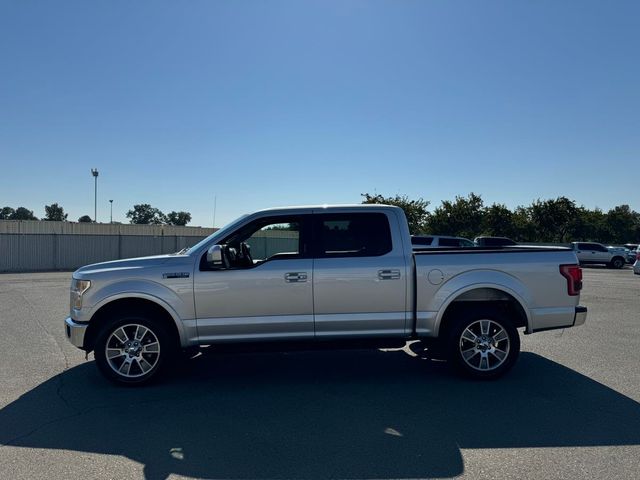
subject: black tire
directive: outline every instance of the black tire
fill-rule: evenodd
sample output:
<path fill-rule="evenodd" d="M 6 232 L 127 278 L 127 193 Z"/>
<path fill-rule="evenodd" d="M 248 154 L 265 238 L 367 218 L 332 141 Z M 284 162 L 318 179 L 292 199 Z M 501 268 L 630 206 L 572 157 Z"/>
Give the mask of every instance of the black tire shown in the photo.
<path fill-rule="evenodd" d="M 611 260 L 610 264 L 610 268 L 616 269 L 620 269 L 624 267 L 625 263 L 625 260 L 621 257 L 615 257 Z"/>
<path fill-rule="evenodd" d="M 511 369 L 517 360 L 520 350 L 520 340 L 518 331 L 504 313 L 496 309 L 469 308 L 471 309 L 460 310 L 450 326 L 446 340 L 448 361 L 459 372 L 470 378 L 487 380 L 498 378 Z"/>
<path fill-rule="evenodd" d="M 97 367 L 104 376 L 115 383 L 132 386 L 146 384 L 158 378 L 176 355 L 175 343 L 160 322 L 152 320 L 146 312 L 131 312 L 122 314 L 102 328 L 97 337 L 94 346 L 94 353 Z M 111 352 L 107 356 L 107 349 Z"/>

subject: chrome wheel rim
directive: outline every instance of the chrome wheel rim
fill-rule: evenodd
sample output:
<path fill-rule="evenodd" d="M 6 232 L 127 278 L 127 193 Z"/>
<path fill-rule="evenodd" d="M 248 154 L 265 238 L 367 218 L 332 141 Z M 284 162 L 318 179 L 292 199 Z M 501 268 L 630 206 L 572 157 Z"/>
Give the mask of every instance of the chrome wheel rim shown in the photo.
<path fill-rule="evenodd" d="M 143 376 L 152 370 L 157 364 L 160 358 L 160 344 L 157 337 L 153 331 L 144 325 L 132 323 L 119 327 L 111 333 L 106 343 L 105 356 L 111 369 L 120 376 L 127 378 L 135 378 Z"/>
<path fill-rule="evenodd" d="M 494 370 L 502 365 L 507 359 L 510 349 L 510 342 L 509 337 L 505 329 L 498 323 L 489 319 L 481 319 L 472 323 L 465 328 L 460 337 L 459 346 L 459 350 L 461 357 L 466 364 L 474 370 L 483 371 L 489 371 Z"/>

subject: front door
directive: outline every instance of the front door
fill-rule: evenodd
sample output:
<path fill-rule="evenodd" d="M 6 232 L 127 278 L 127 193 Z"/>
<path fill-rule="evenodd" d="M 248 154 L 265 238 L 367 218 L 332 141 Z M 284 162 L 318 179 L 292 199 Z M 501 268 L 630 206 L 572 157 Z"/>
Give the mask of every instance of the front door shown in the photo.
<path fill-rule="evenodd" d="M 277 217 L 262 218 L 242 227 L 224 240 L 225 268 L 214 270 L 208 268 L 206 261 L 202 260 L 194 275 L 194 291 L 198 333 L 201 343 L 212 343 L 224 341 L 256 341 L 276 339 L 312 339 L 314 334 L 312 285 L 313 281 L 313 259 L 306 251 L 307 237 L 307 221 L 304 216 L 290 217 Z"/>

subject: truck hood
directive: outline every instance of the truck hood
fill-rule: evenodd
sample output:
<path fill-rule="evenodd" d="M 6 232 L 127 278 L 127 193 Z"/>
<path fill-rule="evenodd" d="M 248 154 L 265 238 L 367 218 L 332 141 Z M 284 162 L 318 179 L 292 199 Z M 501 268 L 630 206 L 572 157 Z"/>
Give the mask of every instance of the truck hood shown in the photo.
<path fill-rule="evenodd" d="M 151 267 L 156 267 L 177 259 L 184 259 L 186 255 L 166 254 L 162 255 L 134 258 L 104 262 L 83 266 L 74 272 L 73 277 L 82 279 L 86 276 L 103 273 L 110 272 L 130 270 L 134 270 Z"/>

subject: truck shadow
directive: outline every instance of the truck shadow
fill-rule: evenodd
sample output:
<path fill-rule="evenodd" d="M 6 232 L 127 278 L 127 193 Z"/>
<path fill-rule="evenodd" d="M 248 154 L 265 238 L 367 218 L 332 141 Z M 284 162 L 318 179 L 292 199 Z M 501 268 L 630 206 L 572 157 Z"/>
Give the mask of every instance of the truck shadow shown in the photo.
<path fill-rule="evenodd" d="M 497 382 L 474 382 L 450 376 L 445 365 L 407 355 L 401 351 L 353 351 L 349 352 L 214 354 L 198 357 L 183 371 L 158 385 L 136 389 L 116 387 L 101 378 L 91 362 L 73 368 L 36 387 L 0 411 L 0 443 L 19 447 L 59 449 L 123 456 L 142 463 L 148 480 L 164 479 L 172 473 L 205 478 L 254 479 L 396 478 L 453 477 L 465 471 L 460 448 L 473 449 L 640 445 L 640 404 L 601 384 L 536 354 L 523 353 L 513 372 Z"/>

